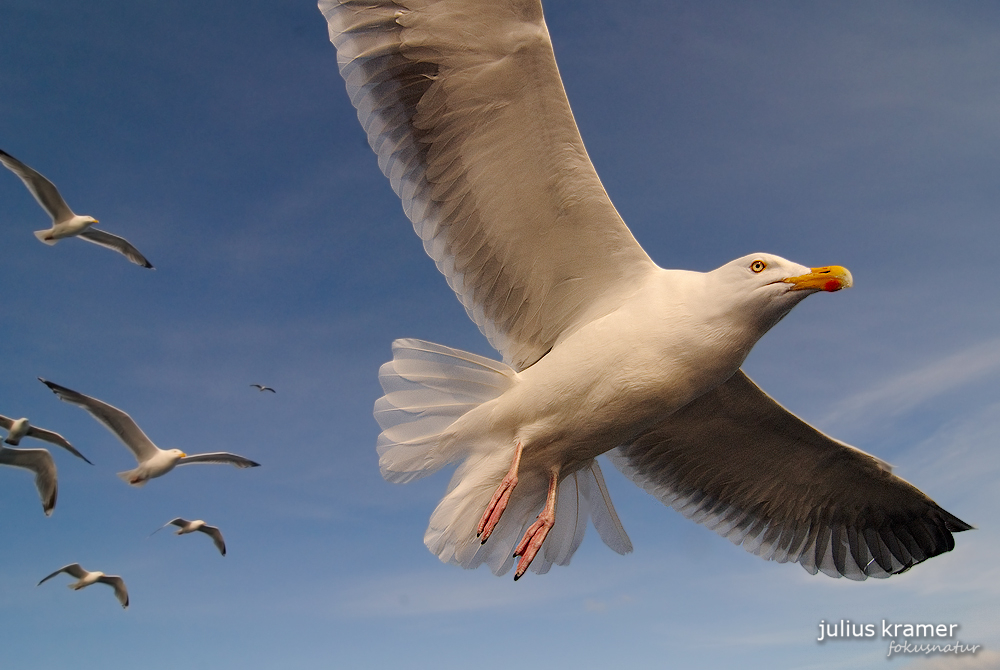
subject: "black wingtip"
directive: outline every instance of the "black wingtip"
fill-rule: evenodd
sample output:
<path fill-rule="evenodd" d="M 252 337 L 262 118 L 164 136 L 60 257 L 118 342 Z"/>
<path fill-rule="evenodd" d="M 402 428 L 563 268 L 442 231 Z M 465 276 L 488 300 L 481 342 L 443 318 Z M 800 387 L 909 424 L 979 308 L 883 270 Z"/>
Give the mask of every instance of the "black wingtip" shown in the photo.
<path fill-rule="evenodd" d="M 950 515 L 945 521 L 945 526 L 948 531 L 953 532 L 960 532 L 977 529 L 978 528 L 963 521 L 952 515 Z"/>

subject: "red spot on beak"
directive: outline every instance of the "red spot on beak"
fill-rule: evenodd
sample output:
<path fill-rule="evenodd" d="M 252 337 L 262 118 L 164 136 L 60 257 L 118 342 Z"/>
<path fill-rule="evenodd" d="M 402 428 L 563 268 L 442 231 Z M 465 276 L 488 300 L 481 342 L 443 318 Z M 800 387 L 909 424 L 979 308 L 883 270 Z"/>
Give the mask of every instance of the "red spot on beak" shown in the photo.
<path fill-rule="evenodd" d="M 842 283 L 838 280 L 831 279 L 824 284 L 823 290 L 829 292 L 834 292 L 842 288 Z"/>

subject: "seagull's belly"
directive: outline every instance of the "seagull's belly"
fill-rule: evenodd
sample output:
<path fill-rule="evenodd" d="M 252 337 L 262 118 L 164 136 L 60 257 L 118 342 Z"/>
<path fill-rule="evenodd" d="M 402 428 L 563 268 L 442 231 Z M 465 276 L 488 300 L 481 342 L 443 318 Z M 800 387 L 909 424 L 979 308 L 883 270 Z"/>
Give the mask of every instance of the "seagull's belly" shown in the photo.
<path fill-rule="evenodd" d="M 9 444 L 17 446 L 20 441 L 27 433 L 30 427 L 28 420 L 25 418 L 14 420 L 9 429 L 8 435 L 5 441 Z"/>
<path fill-rule="evenodd" d="M 76 214 L 73 218 L 67 221 L 54 224 L 51 232 L 48 238 L 56 240 L 75 236 L 87 229 L 93 224 L 93 220 Z"/>
<path fill-rule="evenodd" d="M 697 397 L 725 381 L 738 369 L 746 353 L 741 350 L 726 351 L 703 337 L 658 337 L 655 330 L 635 326 L 638 319 L 630 318 L 597 323 L 557 346 L 536 364 L 518 374 L 518 383 L 490 406 L 489 426 L 499 429 L 512 444 L 520 441 L 523 447 L 522 468 L 544 470 L 559 466 L 563 476 L 587 464 L 591 459 L 631 439 L 646 430 L 669 420 L 670 415 Z"/>
<path fill-rule="evenodd" d="M 139 469 L 144 478 L 149 479 L 160 477 L 171 471 L 176 465 L 179 458 L 167 451 L 161 451 L 141 464 Z"/>

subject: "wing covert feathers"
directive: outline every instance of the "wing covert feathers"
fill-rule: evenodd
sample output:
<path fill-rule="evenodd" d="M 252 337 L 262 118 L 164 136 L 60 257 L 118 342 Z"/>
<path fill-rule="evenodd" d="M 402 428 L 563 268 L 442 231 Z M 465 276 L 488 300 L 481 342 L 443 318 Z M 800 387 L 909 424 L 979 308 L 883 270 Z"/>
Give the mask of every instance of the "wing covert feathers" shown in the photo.
<path fill-rule="evenodd" d="M 322 0 L 319 7 L 327 19 L 349 95 L 384 174 L 388 177 L 425 247 L 474 321 L 511 366 L 519 371 L 535 362 L 563 336 L 613 309 L 655 266 L 629 232 L 607 196 L 583 146 L 558 73 L 539 2 L 497 3 L 481 0 L 373 2 Z"/>
<path fill-rule="evenodd" d="M 761 391 L 740 371 L 731 380 L 674 414 L 666 425 L 654 428 L 607 454 L 623 473 L 667 505 L 767 560 L 799 562 L 806 571 L 859 580 L 889 577 L 954 547 L 953 533 L 971 528 L 904 480 L 892 474 L 881 460 L 826 436 L 797 418 Z"/>

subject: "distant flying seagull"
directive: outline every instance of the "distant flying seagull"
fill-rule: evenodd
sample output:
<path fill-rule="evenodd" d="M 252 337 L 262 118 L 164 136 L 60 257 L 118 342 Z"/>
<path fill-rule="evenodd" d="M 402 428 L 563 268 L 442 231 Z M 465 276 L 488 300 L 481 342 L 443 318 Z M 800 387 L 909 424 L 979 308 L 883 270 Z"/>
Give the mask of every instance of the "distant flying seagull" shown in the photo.
<path fill-rule="evenodd" d="M 91 227 L 97 220 L 89 216 L 76 215 L 69 207 L 52 182 L 36 171 L 0 149 L 0 162 L 20 178 L 41 206 L 52 217 L 53 223 L 52 228 L 35 232 L 36 237 L 46 244 L 53 245 L 61 239 L 74 236 L 116 251 L 124 255 L 132 262 L 146 268 L 154 268 L 149 262 L 136 248 L 123 238 Z"/>
<path fill-rule="evenodd" d="M 269 391 L 273 393 L 276 393 L 274 389 L 269 387 L 258 384 L 251 384 L 251 386 L 256 388 L 261 392 L 265 391 Z"/>
<path fill-rule="evenodd" d="M 208 525 L 202 520 L 197 520 L 189 521 L 179 517 L 168 522 L 154 532 L 155 533 L 170 525 L 178 526 L 180 530 L 176 531 L 175 535 L 179 535 L 191 533 L 198 531 L 210 536 L 222 556 L 226 556 L 226 548 L 224 540 L 220 530 L 216 527 Z"/>
<path fill-rule="evenodd" d="M 121 410 L 101 401 L 46 380 L 38 378 L 62 400 L 82 407 L 109 430 L 132 451 L 139 464 L 137 468 L 129 471 L 118 473 L 119 477 L 133 486 L 143 486 L 150 479 L 162 476 L 172 470 L 175 466 L 201 463 L 230 464 L 240 468 L 258 467 L 258 463 L 241 456 L 225 452 L 217 452 L 188 455 L 178 449 L 162 450 L 152 443 L 130 416 Z"/>
<path fill-rule="evenodd" d="M 79 590 L 96 583 L 103 583 L 112 586 L 116 597 L 124 609 L 128 609 L 129 597 L 124 581 L 120 576 L 112 575 L 106 575 L 101 571 L 90 572 L 81 567 L 77 562 L 63 567 L 42 579 L 37 586 L 61 573 L 66 573 L 79 580 L 67 586 L 74 590 Z"/>
<path fill-rule="evenodd" d="M 425 545 L 442 560 L 470 568 L 483 564 L 502 575 L 519 559 L 514 576 L 567 564 L 581 542 L 590 517 L 603 541 L 620 554 L 632 550 L 594 458 L 605 453 L 628 477 L 670 506 L 766 559 L 799 562 L 807 571 L 858 579 L 893 575 L 955 547 L 953 533 L 971 528 L 899 477 L 881 460 L 825 435 L 783 409 L 739 369 L 757 340 L 809 295 L 851 287 L 851 273 L 839 266 L 811 268 L 762 252 L 738 258 L 710 272 L 661 269 L 650 259 L 618 215 L 590 161 L 570 109 L 539 0 L 320 0 L 348 93 L 381 167 L 428 252 L 478 327 L 505 359 L 503 363 L 419 340 L 398 340 L 379 375 L 385 394 L 374 407 L 382 432 L 376 444 L 386 480 L 405 483 L 457 462 L 457 469 L 424 534 Z"/>
<path fill-rule="evenodd" d="M 35 484 L 42 502 L 43 510 L 46 516 L 50 516 L 56 504 L 57 494 L 57 470 L 51 454 L 46 449 L 14 449 L 0 446 L 0 464 L 30 470 L 35 473 Z"/>
<path fill-rule="evenodd" d="M 48 442 L 61 447 L 90 464 L 93 464 L 76 449 L 60 434 L 30 425 L 28 418 L 21 418 L 16 420 L 0 415 L 0 426 L 8 431 L 8 436 L 4 439 L 5 443 L 16 446 L 20 441 L 25 436 Z"/>

